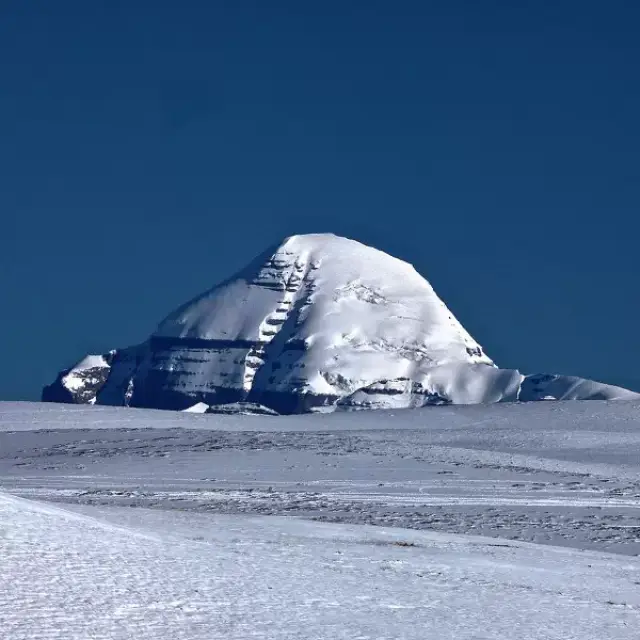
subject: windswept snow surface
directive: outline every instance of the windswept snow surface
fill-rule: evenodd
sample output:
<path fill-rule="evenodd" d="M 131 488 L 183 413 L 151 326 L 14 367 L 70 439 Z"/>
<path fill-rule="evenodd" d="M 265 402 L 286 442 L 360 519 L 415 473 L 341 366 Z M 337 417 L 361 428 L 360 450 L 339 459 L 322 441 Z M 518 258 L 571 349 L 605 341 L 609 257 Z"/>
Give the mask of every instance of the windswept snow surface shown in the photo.
<path fill-rule="evenodd" d="M 478 405 L 474 406 L 278 417 L 182 413 L 50 404 L 0 403 L 0 636 L 13 640 L 77 638 L 399 638 L 637 639 L 640 616 L 640 402 L 595 402 Z"/>
<path fill-rule="evenodd" d="M 218 638 L 337 639 L 391 638 L 452 640 L 500 638 L 578 640 L 633 639 L 640 625 L 639 562 L 625 558 L 511 543 L 498 545 L 486 539 L 399 530 L 314 523 L 282 518 L 263 518 L 91 507 L 73 512 L 0 494 L 0 623 L 4 637 L 12 640 L 113 639 L 117 638 L 190 640 Z"/>

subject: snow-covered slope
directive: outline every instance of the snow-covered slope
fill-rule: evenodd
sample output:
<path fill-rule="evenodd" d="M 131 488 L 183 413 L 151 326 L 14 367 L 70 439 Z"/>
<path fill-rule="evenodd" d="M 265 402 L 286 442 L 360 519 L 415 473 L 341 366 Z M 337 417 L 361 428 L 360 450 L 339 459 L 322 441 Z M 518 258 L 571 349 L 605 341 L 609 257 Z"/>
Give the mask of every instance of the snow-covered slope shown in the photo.
<path fill-rule="evenodd" d="M 365 523 L 453 533 L 472 534 L 632 555 L 640 555 L 640 402 L 595 402 L 544 402 L 457 406 L 399 411 L 341 412 L 297 416 L 213 415 L 99 406 L 0 402 L 0 489 L 20 496 L 70 503 L 173 509 L 190 512 L 286 515 L 352 524 Z M 3 522 L 0 516 L 0 548 Z"/>
<path fill-rule="evenodd" d="M 478 403 L 517 400 L 640 397 L 619 388 L 566 377 L 526 377 L 515 371 L 500 371 L 439 298 L 429 283 L 405 262 L 354 241 L 328 234 L 289 237 L 256 258 L 242 271 L 171 313 L 143 345 L 112 353 L 110 369 L 101 384 L 81 385 L 86 365 L 80 364 L 65 373 L 42 394 L 45 400 L 91 402 L 184 410 L 198 402 L 215 405 L 245 402 L 264 405 L 282 414 L 334 408 L 338 404 L 347 409 L 451 403 Z M 92 368 L 86 379 L 96 379 Z"/>
<path fill-rule="evenodd" d="M 501 369 L 480 364 L 453 363 L 421 370 L 411 378 L 378 381 L 370 386 L 362 388 L 338 401 L 336 407 L 341 410 L 408 408 L 445 404 L 482 404 L 498 402 L 527 402 L 543 400 L 630 400 L 639 398 L 639 394 L 622 388 L 576 377 L 545 374 L 523 375 L 518 370 Z"/>
<path fill-rule="evenodd" d="M 347 355 L 357 352 L 372 353 L 374 357 L 384 354 L 380 361 L 386 367 L 390 356 L 401 356 L 409 352 L 411 359 L 434 364 L 455 361 L 491 363 L 479 346 L 452 315 L 427 281 L 418 274 L 410 264 L 349 239 L 327 235 L 293 236 L 256 259 L 242 272 L 180 308 L 161 323 L 154 336 L 169 338 L 255 342 L 275 346 L 285 341 L 307 349 L 306 362 L 320 369 L 353 367 L 357 376 L 363 367 L 359 362 L 352 363 Z M 250 372 L 245 372 L 246 386 L 250 388 Z M 337 356 L 338 364 L 328 363 Z"/>
<path fill-rule="evenodd" d="M 636 581 L 640 563 L 634 559 L 514 543 L 496 544 L 487 539 L 392 529 L 305 522 L 282 518 L 268 518 L 128 509 L 83 507 L 80 511 L 24 500 L 0 494 L 1 549 L 0 606 L 3 639 L 71 639 L 202 640 L 219 639 L 290 640 L 376 638 L 463 640 L 494 638 L 585 640 L 632 640 L 640 622 L 640 599 Z"/>

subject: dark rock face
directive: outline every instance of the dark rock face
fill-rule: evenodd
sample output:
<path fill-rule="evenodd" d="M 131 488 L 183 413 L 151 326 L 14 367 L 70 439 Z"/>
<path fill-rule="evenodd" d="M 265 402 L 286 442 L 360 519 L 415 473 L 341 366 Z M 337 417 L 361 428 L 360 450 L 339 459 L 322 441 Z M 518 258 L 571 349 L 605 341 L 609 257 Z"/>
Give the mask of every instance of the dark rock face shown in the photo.
<path fill-rule="evenodd" d="M 340 396 L 252 389 L 244 389 L 237 365 L 260 346 L 246 341 L 217 341 L 153 338 L 141 345 L 113 351 L 106 355 L 89 357 L 95 360 L 102 359 L 102 366 L 85 366 L 85 360 L 61 372 L 53 383 L 43 389 L 42 398 L 44 402 L 91 404 L 172 410 L 185 410 L 200 401 L 214 408 L 220 405 L 226 413 L 234 411 L 253 413 L 250 408 L 263 406 L 265 413 L 282 414 L 303 413 L 335 404 Z M 219 375 L 221 385 L 206 379 L 198 384 L 198 392 L 181 388 L 181 380 L 185 377 L 184 365 L 200 362 L 230 363 L 228 375 L 223 370 Z M 303 353 L 303 344 L 293 344 L 288 349 Z"/>
<path fill-rule="evenodd" d="M 228 404 L 247 401 L 247 392 L 243 389 L 242 370 L 237 364 L 243 362 L 253 345 L 245 341 L 230 341 L 154 337 L 150 340 L 141 360 L 132 376 L 132 393 L 129 406 L 145 408 L 184 410 L 198 401 L 209 405 Z M 198 375 L 198 366 L 204 367 L 210 362 L 217 362 L 219 370 L 215 376 Z"/>
<path fill-rule="evenodd" d="M 55 381 L 43 388 L 41 399 L 44 402 L 48 402 L 74 404 L 74 403 L 83 404 L 88 403 L 74 394 L 62 384 L 62 379 L 67 372 L 68 371 L 64 371 L 59 373 Z"/>
<path fill-rule="evenodd" d="M 105 384 L 101 387 L 96 400 L 97 404 L 116 406 L 131 406 L 134 389 L 134 378 L 141 364 L 149 352 L 149 346 L 147 342 L 138 345 L 114 351 L 109 374 Z"/>
<path fill-rule="evenodd" d="M 42 400 L 48 402 L 109 405 L 182 411 L 201 401 L 210 406 L 210 412 L 217 412 L 215 407 L 223 407 L 222 412 L 228 413 L 235 409 L 242 412 L 252 407 L 263 407 L 266 413 L 278 415 L 299 414 L 334 406 L 341 397 L 335 394 L 317 394 L 293 391 L 289 392 L 255 388 L 246 391 L 242 386 L 242 378 L 237 375 L 237 363 L 245 360 L 259 346 L 245 341 L 214 341 L 154 338 L 140 345 L 113 351 L 104 357 L 105 367 L 82 368 L 81 363 L 60 373 L 54 382 L 43 389 Z M 230 362 L 229 375 L 222 374 L 224 385 L 204 380 L 197 391 L 181 389 L 181 381 L 185 374 L 183 364 L 201 361 Z M 288 346 L 291 351 L 304 352 L 302 343 Z M 74 383 L 69 384 L 70 375 Z"/>
<path fill-rule="evenodd" d="M 110 372 L 107 379 L 97 395 L 98 404 L 172 410 L 185 410 L 199 401 L 211 406 L 247 403 L 268 407 L 279 414 L 305 413 L 315 409 L 334 405 L 340 396 L 336 394 L 319 394 L 270 390 L 268 378 L 262 388 L 256 384 L 249 389 L 243 387 L 243 369 L 239 364 L 246 364 L 262 346 L 256 342 L 152 337 L 149 341 L 139 346 L 115 352 Z M 197 374 L 187 372 L 190 366 L 215 362 L 217 370 L 214 378 L 193 381 Z M 285 345 L 290 354 L 304 355 L 304 346 L 300 341 Z M 260 368 L 260 376 L 266 376 L 272 364 Z M 185 379 L 192 383 L 189 389 L 183 387 Z"/>

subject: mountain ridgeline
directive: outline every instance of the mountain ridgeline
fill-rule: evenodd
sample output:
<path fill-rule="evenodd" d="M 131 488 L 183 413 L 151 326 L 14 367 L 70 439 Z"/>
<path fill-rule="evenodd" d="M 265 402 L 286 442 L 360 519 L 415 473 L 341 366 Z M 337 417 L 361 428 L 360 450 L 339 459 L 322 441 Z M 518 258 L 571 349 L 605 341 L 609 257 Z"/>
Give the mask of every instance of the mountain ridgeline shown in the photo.
<path fill-rule="evenodd" d="M 543 374 L 524 375 L 515 370 L 499 369 L 447 308 L 430 285 L 410 264 L 352 240 L 328 234 L 291 236 L 253 260 L 245 269 L 169 314 L 143 344 L 88 357 L 58 375 L 57 379 L 43 390 L 43 401 L 98 404 L 182 410 L 197 406 L 210 411 L 288 414 L 321 411 L 416 407 L 443 404 L 468 404 L 513 401 L 640 398 L 639 394 L 621 388 L 574 377 Z"/>

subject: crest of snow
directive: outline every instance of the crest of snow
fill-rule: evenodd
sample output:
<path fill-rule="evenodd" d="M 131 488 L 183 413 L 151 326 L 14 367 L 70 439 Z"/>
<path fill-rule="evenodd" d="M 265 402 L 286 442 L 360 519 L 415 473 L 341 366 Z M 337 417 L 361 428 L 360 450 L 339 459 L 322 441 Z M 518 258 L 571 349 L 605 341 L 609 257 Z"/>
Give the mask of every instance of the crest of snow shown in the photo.
<path fill-rule="evenodd" d="M 72 391 L 76 391 L 81 389 L 89 383 L 95 383 L 90 374 L 90 370 L 109 368 L 109 364 L 102 355 L 88 355 L 74 365 L 63 379 L 63 383 L 65 387 Z"/>
<path fill-rule="evenodd" d="M 103 355 L 88 355 L 73 366 L 72 370 L 84 370 L 94 368 L 100 368 L 109 366 Z"/>
<path fill-rule="evenodd" d="M 199 402 L 188 408 L 183 410 L 183 412 L 190 413 L 204 413 L 208 410 L 209 406 L 205 403 Z"/>

